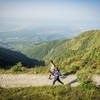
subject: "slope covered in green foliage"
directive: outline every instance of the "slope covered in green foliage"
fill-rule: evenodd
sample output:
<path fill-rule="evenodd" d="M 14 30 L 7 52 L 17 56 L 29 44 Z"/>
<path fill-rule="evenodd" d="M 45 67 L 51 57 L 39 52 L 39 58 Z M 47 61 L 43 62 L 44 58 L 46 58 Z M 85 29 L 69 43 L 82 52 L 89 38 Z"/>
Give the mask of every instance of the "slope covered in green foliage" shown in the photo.
<path fill-rule="evenodd" d="M 20 52 L 12 51 L 11 50 L 0 47 L 0 68 L 2 66 L 3 68 L 3 65 L 5 69 L 7 65 L 7 69 L 8 67 L 9 66 L 14 65 L 19 62 L 22 62 L 24 66 L 29 67 L 35 66 L 38 65 L 36 66 L 43 65 L 44 65 L 44 62 L 42 61 L 40 61 L 33 59 L 28 58 L 28 57 L 21 53 Z"/>
<path fill-rule="evenodd" d="M 100 88 L 89 88 L 91 89 L 86 88 L 86 89 L 78 87 L 71 87 L 64 85 L 66 86 L 61 86 L 61 85 L 59 86 L 55 86 L 54 88 L 50 86 L 39 87 L 35 87 L 19 88 L 10 88 L 6 89 L 4 88 L 0 88 L 0 100 L 100 100 Z"/>
<path fill-rule="evenodd" d="M 68 41 L 67 39 L 65 40 L 57 40 L 43 43 L 39 45 L 25 50 L 24 53 L 30 57 L 33 58 L 42 59 L 47 60 L 54 59 L 54 58 L 64 54 L 65 53 L 67 52 L 65 51 L 78 50 L 82 51 L 85 50 L 89 50 L 93 48 L 96 48 L 100 46 L 100 31 L 98 30 L 92 30 L 94 31 L 90 31 L 84 32 L 78 36 L 74 38 L 73 39 Z"/>
<path fill-rule="evenodd" d="M 77 37 L 73 39 L 69 42 L 66 44 L 67 48 L 69 48 L 73 50 L 82 49 L 83 50 L 84 49 L 88 49 L 95 48 L 96 46 L 96 48 L 100 46 L 100 31 L 98 30 L 92 30 L 94 31 L 90 31 L 84 32 Z"/>
<path fill-rule="evenodd" d="M 56 55 L 57 54 L 61 55 L 62 54 L 66 52 L 68 50 L 79 50 L 79 49 L 83 51 L 84 50 L 88 50 L 92 48 L 96 48 L 100 46 L 100 31 L 98 30 L 92 30 L 94 31 L 90 31 L 84 32 L 78 36 L 69 41 L 65 41 L 62 45 L 58 46 L 57 49 L 56 48 L 54 52 L 49 55 L 49 58 L 51 54 L 52 57 L 52 54 L 54 58 Z"/>
<path fill-rule="evenodd" d="M 100 62 L 99 64 L 100 58 L 100 31 L 98 30 L 93 30 L 91 31 L 83 32 L 83 33 L 76 37 L 71 40 L 57 40 L 43 43 L 38 45 L 34 47 L 34 46 L 30 48 L 23 50 L 23 53 L 29 57 L 29 58 L 33 59 L 42 60 L 48 63 L 51 59 L 55 61 L 54 62 L 56 65 L 60 66 L 61 71 L 65 73 L 65 74 L 73 72 L 75 73 L 76 72 L 79 70 L 84 70 L 82 69 L 89 68 L 93 70 L 94 71 L 98 71 L 96 72 L 100 73 Z M 10 54 L 11 56 L 9 57 L 13 58 L 14 54 Z M 27 61 L 24 61 L 28 63 L 29 63 L 28 59 Z M 39 64 L 42 63 L 43 65 L 43 62 L 39 62 Z M 18 58 L 21 58 L 19 55 Z M 21 59 L 20 61 L 22 61 Z M 25 60 L 25 57 L 24 58 Z"/>
<path fill-rule="evenodd" d="M 68 42 L 67 42 L 62 45 L 61 45 L 59 49 L 63 48 L 61 49 L 66 50 L 62 52 L 64 53 L 60 53 L 60 55 L 54 58 L 54 60 L 56 63 L 56 64 L 60 65 L 60 68 L 65 72 L 69 72 L 67 71 L 74 72 L 75 72 L 82 69 L 84 67 L 94 69 L 94 70 L 97 69 L 100 71 L 100 62 L 99 64 L 100 56 L 100 31 L 96 30 L 92 31 L 88 31 L 83 33 L 77 37 L 73 39 Z"/>
<path fill-rule="evenodd" d="M 33 58 L 40 60 L 44 60 L 43 59 L 45 60 L 45 58 L 48 54 L 49 55 L 49 53 L 52 53 L 56 48 L 64 43 L 64 42 L 69 40 L 70 39 L 66 40 L 57 40 L 46 42 L 43 43 L 36 46 L 34 46 L 30 48 L 23 50 L 23 53 L 27 55 L 28 57 Z M 50 56 L 48 56 L 48 57 L 49 57 Z"/>
<path fill-rule="evenodd" d="M 35 48 L 32 48 L 28 49 L 29 55 L 28 53 L 29 57 L 33 58 L 42 59 L 46 61 L 47 62 L 49 62 L 52 58 L 57 66 L 58 65 L 59 65 L 61 70 L 65 72 L 63 73 L 74 72 L 75 72 L 82 69 L 84 67 L 90 68 L 88 67 L 90 67 L 95 70 L 95 69 L 99 69 L 100 67 L 100 62 L 99 64 L 100 56 L 99 54 L 100 50 L 100 31 L 98 30 L 94 30 L 90 31 L 84 32 L 83 33 L 76 37 L 71 40 L 67 41 L 69 40 L 54 41 L 48 42 L 41 44 Z"/>

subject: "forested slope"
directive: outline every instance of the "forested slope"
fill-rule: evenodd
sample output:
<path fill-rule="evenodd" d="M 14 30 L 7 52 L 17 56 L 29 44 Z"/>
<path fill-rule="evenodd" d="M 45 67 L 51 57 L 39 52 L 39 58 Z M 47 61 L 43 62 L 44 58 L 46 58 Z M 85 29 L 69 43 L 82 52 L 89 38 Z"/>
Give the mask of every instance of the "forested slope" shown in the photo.
<path fill-rule="evenodd" d="M 68 39 L 64 40 L 55 40 L 47 42 L 45 42 L 39 45 L 31 47 L 32 48 L 28 48 L 24 50 L 23 51 L 24 54 L 31 58 L 34 58 L 40 60 L 46 60 L 44 59 L 48 56 L 49 58 L 49 53 L 50 55 L 53 51 L 57 50 L 55 49 L 64 43 L 65 42 L 70 40 Z"/>
<path fill-rule="evenodd" d="M 0 47 L 0 64 L 2 67 L 3 65 L 5 69 L 6 65 L 7 67 L 10 66 L 11 66 L 19 62 L 22 62 L 23 65 L 27 67 L 32 67 L 38 65 L 36 66 L 43 65 L 44 65 L 44 62 L 42 61 L 40 61 L 33 59 L 28 58 L 28 57 L 21 53 L 20 52 L 12 51 L 8 49 L 6 49 L 2 47 Z"/>
<path fill-rule="evenodd" d="M 73 39 L 68 42 L 67 42 L 60 46 L 62 47 L 58 49 L 62 49 L 61 48 L 66 51 L 62 51 L 64 52 L 62 53 L 58 56 L 54 58 L 54 60 L 56 63 L 56 64 L 60 65 L 60 68 L 66 72 L 69 71 L 76 72 L 78 70 L 82 69 L 86 67 L 86 68 L 90 68 L 95 70 L 96 69 L 100 70 L 100 62 L 99 64 L 100 58 L 100 32 L 99 30 L 95 30 L 93 31 L 88 31 L 81 34 L 77 37 Z"/>

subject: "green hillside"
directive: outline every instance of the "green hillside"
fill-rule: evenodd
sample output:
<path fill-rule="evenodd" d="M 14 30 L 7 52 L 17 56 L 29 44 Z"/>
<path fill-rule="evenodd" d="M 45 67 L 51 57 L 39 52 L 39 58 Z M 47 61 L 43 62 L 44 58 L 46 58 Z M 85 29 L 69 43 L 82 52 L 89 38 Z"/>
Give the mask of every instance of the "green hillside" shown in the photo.
<path fill-rule="evenodd" d="M 92 30 L 94 31 L 90 31 L 84 32 L 77 37 L 71 40 L 70 42 L 66 43 L 67 48 L 69 48 L 73 50 L 82 49 L 88 49 L 95 48 L 96 46 L 96 48 L 100 46 L 100 31 L 98 30 Z"/>
<path fill-rule="evenodd" d="M 93 31 L 88 31 L 83 33 L 77 37 L 71 40 L 70 41 L 65 43 L 59 47 L 59 51 L 61 48 L 66 51 L 63 51 L 63 53 L 60 53 L 60 55 L 54 58 L 54 59 L 56 63 L 57 64 L 61 66 L 59 67 L 63 70 L 64 70 L 65 73 L 70 72 L 75 72 L 79 70 L 82 70 L 84 67 L 94 69 L 94 70 L 97 69 L 100 71 L 100 62 L 99 64 L 100 56 L 100 31 L 96 30 Z"/>
<path fill-rule="evenodd" d="M 0 47 L 0 67 L 8 68 L 8 66 L 10 66 L 14 65 L 19 62 L 22 62 L 23 65 L 27 67 L 32 67 L 38 65 L 36 66 L 43 65 L 44 65 L 44 62 L 43 61 L 39 61 L 34 59 L 31 59 L 26 56 L 23 54 L 19 52 L 8 50 L 10 49 L 6 49 L 2 47 Z"/>
<path fill-rule="evenodd" d="M 46 56 L 49 55 L 49 52 L 51 54 L 54 50 L 55 52 L 55 49 L 64 43 L 64 42 L 69 40 L 70 39 L 66 40 L 57 40 L 46 42 L 36 46 L 30 47 L 32 48 L 28 48 L 24 50 L 23 49 L 23 53 L 27 55 L 28 57 L 33 58 L 40 60 L 44 60 L 43 59 L 45 60 Z M 48 56 L 48 57 L 49 57 L 50 56 Z"/>
<path fill-rule="evenodd" d="M 100 31 L 98 30 L 93 30 L 95 31 L 90 31 L 84 32 L 78 36 L 69 41 L 66 41 L 61 45 L 57 48 L 53 54 L 53 56 L 57 56 L 55 55 L 57 54 L 61 55 L 62 54 L 68 50 L 79 50 L 79 49 L 83 51 L 83 50 L 87 50 L 93 48 L 95 48 L 96 46 L 96 48 L 100 46 Z M 51 53 L 49 56 L 52 55 Z"/>
<path fill-rule="evenodd" d="M 21 61 L 21 62 L 26 64 L 27 65 L 29 64 L 30 66 L 37 65 L 39 65 L 44 64 L 43 60 L 44 61 L 47 63 L 52 59 L 56 65 L 58 65 L 63 73 L 67 74 L 68 73 L 74 73 L 78 71 L 78 70 L 82 70 L 86 68 L 86 69 L 89 68 L 94 72 L 96 72 L 100 73 L 100 62 L 99 64 L 100 58 L 100 31 L 98 30 L 93 30 L 91 31 L 83 32 L 83 33 L 76 37 L 71 40 L 58 40 L 46 42 L 43 43 L 32 47 L 30 48 L 25 49 L 22 51 L 25 55 L 24 55 L 25 57 L 19 56 L 18 52 L 14 54 L 15 53 L 10 53 L 12 54 L 8 55 L 4 52 L 5 50 L 3 50 L 0 48 L 1 49 L 0 53 L 1 51 L 0 55 L 3 55 L 0 58 L 2 63 L 3 60 L 2 57 L 6 57 L 3 59 L 6 59 L 10 61 L 9 57 L 13 59 L 13 61 L 16 57 L 17 54 L 17 61 L 15 62 Z M 26 58 L 25 54 L 26 55 L 29 56 L 27 58 L 29 59 L 30 57 L 30 60 L 27 60 Z M 36 62 L 34 65 L 34 59 L 37 59 Z M 42 60 L 43 61 L 38 61 L 38 60 Z M 6 51 L 10 51 L 8 50 L 6 50 Z M 10 62 L 10 63 L 14 64 L 11 62 Z M 33 62 L 33 65 L 32 64 Z"/>
<path fill-rule="evenodd" d="M 77 72 L 77 71 L 82 69 L 82 68 L 87 66 L 91 68 L 98 69 L 99 63 L 98 63 L 100 58 L 99 54 L 100 50 L 100 31 L 98 30 L 94 30 L 90 31 L 84 32 L 83 33 L 76 37 L 71 40 L 67 41 L 69 40 L 58 40 L 44 43 L 32 48 L 28 49 L 24 52 L 25 54 L 32 58 L 41 59 L 45 61 L 45 62 L 49 62 L 52 58 L 56 64 L 57 65 L 59 65 L 61 70 L 65 72 L 63 73 L 72 72 Z M 90 67 L 93 66 L 94 66 L 95 64 L 95 67 Z"/>
<path fill-rule="evenodd" d="M 24 53 L 30 57 L 32 58 L 41 59 L 47 60 L 48 58 L 48 60 L 53 59 L 57 56 L 58 58 L 58 56 L 63 54 L 68 50 L 80 50 L 78 49 L 87 50 L 93 48 L 95 48 L 96 46 L 96 48 L 100 46 L 100 31 L 98 30 L 92 30 L 94 31 L 90 31 L 84 32 L 78 36 L 74 38 L 73 39 L 68 41 L 69 40 L 57 40 L 43 43 L 37 46 L 24 50 Z"/>

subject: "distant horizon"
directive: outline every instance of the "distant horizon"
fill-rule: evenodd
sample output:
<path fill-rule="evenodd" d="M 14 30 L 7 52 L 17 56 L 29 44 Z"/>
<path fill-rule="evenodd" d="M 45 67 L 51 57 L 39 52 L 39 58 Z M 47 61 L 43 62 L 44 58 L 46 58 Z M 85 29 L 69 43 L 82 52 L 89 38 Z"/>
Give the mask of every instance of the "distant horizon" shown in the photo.
<path fill-rule="evenodd" d="M 14 30 L 14 31 L 19 30 L 32 30 L 36 29 L 38 30 L 41 28 L 46 28 L 46 32 L 48 33 L 47 30 L 49 28 L 50 29 L 51 27 L 51 30 L 48 30 L 49 31 L 65 31 L 67 35 L 69 33 L 70 33 L 76 36 L 77 35 L 81 32 L 88 30 L 99 30 L 100 28 L 100 0 L 3 0 L 5 1 L 0 0 L 0 32 L 6 32 Z M 63 27 L 65 28 L 62 28 Z"/>

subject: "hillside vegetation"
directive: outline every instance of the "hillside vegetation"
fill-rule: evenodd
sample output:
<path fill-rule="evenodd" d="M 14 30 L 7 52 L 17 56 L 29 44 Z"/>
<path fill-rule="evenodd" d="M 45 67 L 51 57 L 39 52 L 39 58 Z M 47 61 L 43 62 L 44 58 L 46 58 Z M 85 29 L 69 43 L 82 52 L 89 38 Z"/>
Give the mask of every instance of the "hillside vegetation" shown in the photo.
<path fill-rule="evenodd" d="M 57 65 L 60 65 L 61 69 L 65 71 L 63 72 L 69 72 L 67 71 L 73 72 L 77 72 L 75 71 L 80 70 L 85 67 L 87 68 L 91 67 L 90 68 L 94 70 L 97 69 L 98 69 L 99 72 L 100 70 L 100 62 L 99 64 L 100 58 L 100 31 L 94 30 L 96 31 L 88 31 L 83 33 L 77 37 L 73 39 L 68 42 L 67 42 L 62 45 L 61 45 L 59 49 L 63 48 L 61 49 L 66 50 L 62 52 L 64 53 L 62 53 L 58 56 L 54 58 L 55 62 L 59 64 Z"/>
<path fill-rule="evenodd" d="M 45 86 L 43 87 L 36 87 L 20 88 L 12 88 L 6 89 L 0 88 L 0 100 L 100 100 L 100 90 L 99 88 L 95 88 L 85 89 L 79 87 L 73 88 L 72 88 L 68 86 L 59 86 L 53 87 L 49 86 Z"/>
<path fill-rule="evenodd" d="M 22 62 L 23 65 L 27 67 L 29 67 L 42 65 L 46 64 L 42 61 L 40 61 L 33 59 L 31 59 L 26 56 L 23 54 L 19 52 L 14 51 L 1 47 L 0 48 L 0 67 L 4 68 L 8 68 L 12 66 L 13 65 L 14 65 L 19 62 Z"/>
<path fill-rule="evenodd" d="M 64 42 L 70 40 L 68 39 L 66 40 L 56 40 L 42 43 L 38 45 L 34 46 L 30 48 L 28 48 L 24 50 L 23 49 L 23 53 L 27 55 L 28 57 L 33 58 L 40 60 L 44 60 L 43 59 L 45 60 L 45 58 L 48 54 L 49 56 L 49 53 L 51 53 L 58 47 L 64 43 Z"/>
<path fill-rule="evenodd" d="M 100 30 L 93 30 L 91 31 L 83 32 L 83 33 L 76 37 L 71 40 L 59 40 L 51 41 L 40 44 L 37 45 L 30 48 L 25 49 L 21 52 L 23 52 L 25 56 L 26 55 L 29 57 L 27 58 L 41 60 L 46 62 L 47 65 L 48 63 L 51 59 L 54 60 L 54 63 L 59 66 L 60 69 L 64 74 L 73 73 L 87 69 L 91 70 L 92 73 L 96 73 L 95 72 L 99 74 L 100 72 Z M 13 58 L 14 54 L 10 54 L 11 56 L 9 57 Z M 42 64 L 44 63 L 40 61 L 39 64 L 42 63 Z M 29 62 L 27 59 L 25 62 Z M 48 72 L 47 69 L 48 69 L 47 67 L 46 72 Z M 39 71 L 41 72 L 39 73 L 43 72 L 45 71 Z M 18 58 L 21 58 L 19 55 Z M 4 53 L 3 55 L 5 55 Z M 44 68 L 42 69 L 44 70 Z M 25 60 L 25 57 L 24 58 Z M 20 60 L 21 62 L 21 59 Z M 33 65 L 32 66 L 33 68 Z"/>
<path fill-rule="evenodd" d="M 46 62 L 48 63 L 52 58 L 56 64 L 56 65 L 60 66 L 61 71 L 67 74 L 68 73 L 73 72 L 71 73 L 75 72 L 74 73 L 78 71 L 78 70 L 82 70 L 84 67 L 89 68 L 89 67 L 95 71 L 99 73 L 100 69 L 100 62 L 99 64 L 100 56 L 100 31 L 98 30 L 92 30 L 90 31 L 84 32 L 78 36 L 72 39 L 73 40 L 69 40 L 53 41 L 44 43 L 39 45 L 35 48 L 31 48 L 26 50 L 24 53 L 29 56 L 29 57 L 38 59 L 42 59 Z"/>
<path fill-rule="evenodd" d="M 68 40 L 54 41 L 44 43 L 37 46 L 35 47 L 37 48 L 30 48 L 23 52 L 26 53 L 27 53 L 28 57 L 39 59 L 43 59 L 45 62 L 49 62 L 49 60 L 53 59 L 55 64 L 58 65 L 61 72 L 61 73 L 65 74 L 76 73 L 77 75 L 77 79 L 80 83 L 81 84 L 77 87 L 72 87 L 65 85 L 52 87 L 50 86 L 38 87 L 18 88 L 7 88 L 9 89 L 0 88 L 0 100 L 39 100 L 64 100 L 100 100 L 100 88 L 96 86 L 95 82 L 93 82 L 92 78 L 92 74 L 96 73 L 100 74 L 100 31 L 98 30 L 94 30 L 92 31 L 88 31 L 83 33 L 69 41 Z M 23 68 L 21 63 L 18 63 L 10 69 L 7 73 L 23 73 L 39 73 L 48 73 L 48 68 L 46 67 L 40 67 L 36 68 L 36 67 L 29 70 L 27 67 L 27 69 Z M 16 56 L 19 58 L 24 56 L 18 56 L 18 52 L 16 55 L 16 52 L 10 53 L 7 52 L 13 52 L 8 50 L 7 49 L 6 54 L 4 48 L 2 49 L 1 47 L 0 51 L 1 49 L 0 53 L 1 57 L 5 57 L 3 61 L 0 57 L 0 63 L 7 59 L 9 63 L 10 57 L 13 58 L 14 61 L 15 57 Z M 10 64 L 12 63 L 14 62 L 10 62 Z M 21 59 L 18 60 L 21 61 Z M 27 59 L 26 62 L 28 61 Z M 5 69 L 4 72 L 5 74 Z"/>

